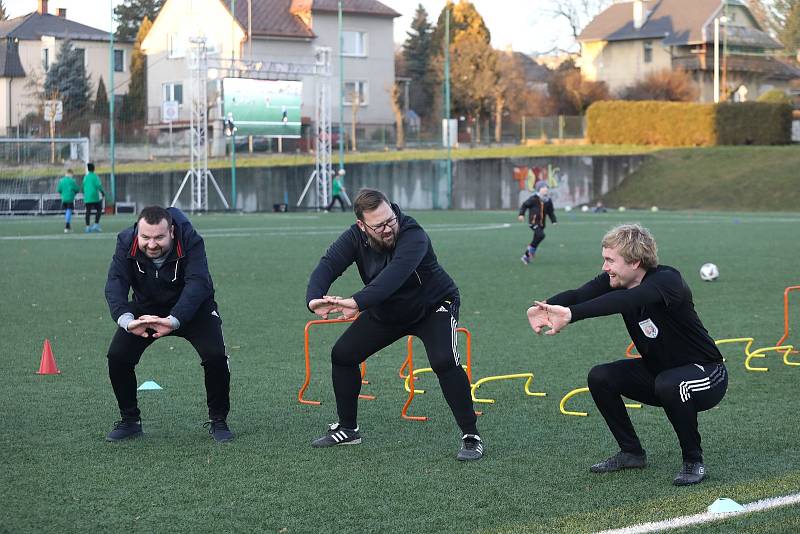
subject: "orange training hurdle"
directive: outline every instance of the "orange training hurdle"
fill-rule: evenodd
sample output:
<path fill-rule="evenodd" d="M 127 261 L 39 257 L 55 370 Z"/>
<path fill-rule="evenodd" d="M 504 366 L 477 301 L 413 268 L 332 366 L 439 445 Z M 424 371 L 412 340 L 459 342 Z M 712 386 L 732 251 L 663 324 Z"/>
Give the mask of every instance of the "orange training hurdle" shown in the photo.
<path fill-rule="evenodd" d="M 777 346 L 781 346 L 788 337 L 790 328 L 789 327 L 789 293 L 793 291 L 800 290 L 800 286 L 790 286 L 785 288 L 783 300 L 784 300 L 784 331 L 783 336 L 774 344 Z M 796 350 L 791 350 L 792 353 L 796 354 L 799 352 Z"/>
<path fill-rule="evenodd" d="M 413 336 L 408 336 L 407 341 L 407 358 L 399 370 L 399 377 L 407 379 L 409 395 L 404 405 L 401 410 L 401 417 L 408 420 L 419 421 L 427 421 L 429 417 L 408 415 L 408 409 L 415 395 L 415 380 L 413 362 Z M 472 365 L 471 334 L 469 330 L 460 326 L 456 331 L 465 334 L 466 338 L 466 352 L 467 358 L 466 371 L 470 384 L 472 384 Z M 475 413 L 481 415 L 480 411 Z"/>
<path fill-rule="evenodd" d="M 307 322 L 304 331 L 304 345 L 305 367 L 305 375 L 304 382 L 298 393 L 298 401 L 303 404 L 316 405 L 321 405 L 320 401 L 309 400 L 304 398 L 304 394 L 309 385 L 311 376 L 309 332 L 312 326 L 323 324 L 347 323 L 355 321 L 355 317 L 348 319 L 343 318 L 335 319 L 324 319 L 314 320 Z M 362 385 L 370 383 L 364 379 L 366 372 L 366 365 L 363 361 L 360 367 L 361 371 Z M 376 398 L 371 395 L 360 394 L 359 397 L 368 400 L 373 400 Z"/>

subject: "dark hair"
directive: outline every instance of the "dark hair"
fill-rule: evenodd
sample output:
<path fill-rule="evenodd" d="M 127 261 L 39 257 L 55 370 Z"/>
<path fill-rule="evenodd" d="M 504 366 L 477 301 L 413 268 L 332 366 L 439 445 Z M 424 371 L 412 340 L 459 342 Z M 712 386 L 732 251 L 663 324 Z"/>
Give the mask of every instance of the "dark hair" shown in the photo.
<path fill-rule="evenodd" d="M 143 219 L 149 224 L 154 225 L 159 224 L 162 220 L 166 220 L 168 224 L 168 227 L 172 226 L 173 222 L 171 214 L 164 208 L 159 206 L 150 206 L 144 208 L 140 213 L 137 219 L 137 223 Z"/>
<path fill-rule="evenodd" d="M 385 195 L 385 194 L 378 190 L 364 188 L 359 191 L 353 203 L 353 209 L 355 214 L 358 219 L 363 221 L 363 213 L 366 211 L 372 211 L 378 208 L 382 202 L 390 203 Z"/>
<path fill-rule="evenodd" d="M 87 168 L 88 172 L 94 172 L 95 168 L 95 167 L 94 163 L 90 163 L 92 162 L 88 163 L 87 164 Z"/>

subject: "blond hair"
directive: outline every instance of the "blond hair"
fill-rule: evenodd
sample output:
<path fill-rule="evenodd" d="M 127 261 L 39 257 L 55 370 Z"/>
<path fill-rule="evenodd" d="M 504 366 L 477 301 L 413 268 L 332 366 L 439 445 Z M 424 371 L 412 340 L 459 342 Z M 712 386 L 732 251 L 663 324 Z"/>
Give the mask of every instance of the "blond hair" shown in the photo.
<path fill-rule="evenodd" d="M 627 263 L 639 261 L 642 268 L 647 269 L 658 266 L 657 244 L 650 231 L 639 224 L 622 224 L 613 228 L 606 233 L 601 242 L 603 248 L 615 248 Z"/>

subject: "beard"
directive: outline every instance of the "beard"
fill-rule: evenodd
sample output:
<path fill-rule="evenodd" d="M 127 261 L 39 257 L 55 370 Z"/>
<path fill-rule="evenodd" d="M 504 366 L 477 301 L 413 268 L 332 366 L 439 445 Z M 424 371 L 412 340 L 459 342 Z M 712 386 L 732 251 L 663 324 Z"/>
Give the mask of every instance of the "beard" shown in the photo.
<path fill-rule="evenodd" d="M 369 246 L 374 250 L 380 253 L 390 252 L 394 250 L 396 243 L 397 235 L 397 231 L 393 231 L 393 238 L 391 243 L 386 243 L 381 239 L 375 238 L 371 233 L 367 232 L 367 237 Z"/>

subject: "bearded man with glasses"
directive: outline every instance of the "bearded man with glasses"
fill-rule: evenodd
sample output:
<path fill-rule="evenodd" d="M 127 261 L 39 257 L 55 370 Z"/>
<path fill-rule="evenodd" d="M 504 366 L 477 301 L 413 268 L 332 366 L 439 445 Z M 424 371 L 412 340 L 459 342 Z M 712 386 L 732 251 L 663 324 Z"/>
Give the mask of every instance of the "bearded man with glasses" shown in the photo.
<path fill-rule="evenodd" d="M 313 447 L 360 444 L 362 439 L 357 420 L 357 406 L 361 383 L 359 365 L 370 356 L 407 335 L 414 335 L 423 341 L 431 367 L 436 374 L 447 402 L 462 433 L 461 446 L 456 459 L 463 461 L 480 459 L 484 451 L 484 444 L 477 430 L 468 377 L 461 365 L 456 342 L 459 311 L 459 292 L 455 283 L 438 262 L 428 235 L 414 219 L 406 215 L 379 190 L 362 189 L 353 203 L 356 220 L 328 249 L 311 275 L 306 296 L 307 308 L 323 318 L 339 313 L 346 318 L 357 318 L 334 344 L 331 355 L 333 385 L 339 421 L 330 425 L 327 433 L 311 442 Z M 365 287 L 349 297 L 327 295 L 331 285 L 354 262 Z"/>

